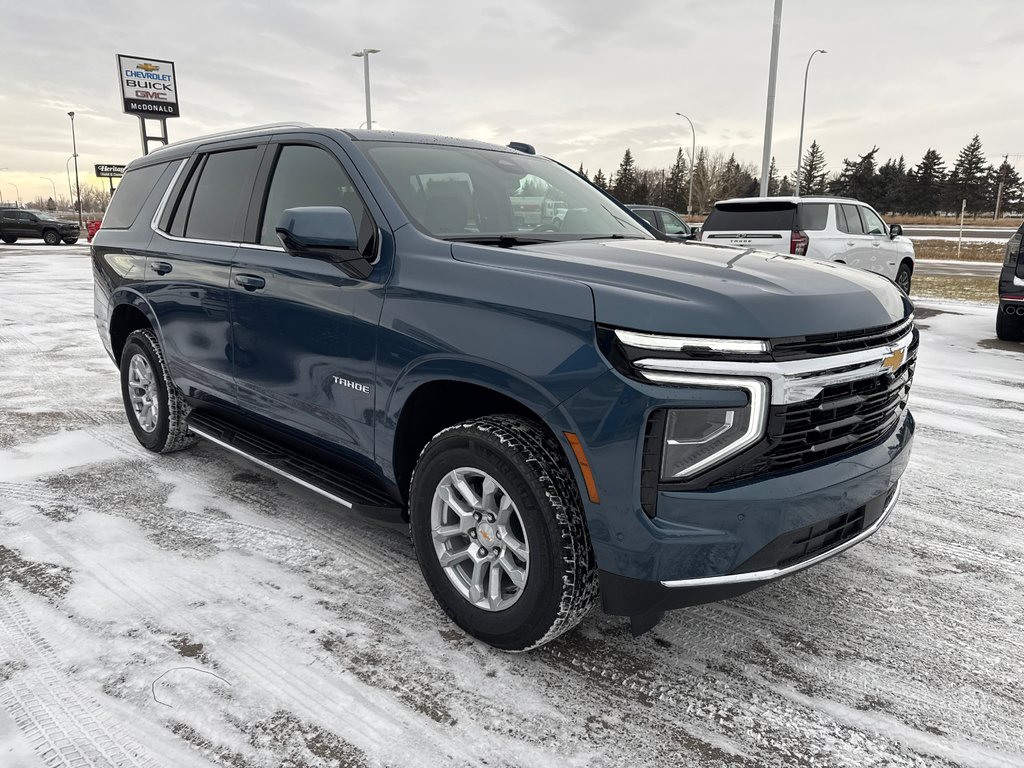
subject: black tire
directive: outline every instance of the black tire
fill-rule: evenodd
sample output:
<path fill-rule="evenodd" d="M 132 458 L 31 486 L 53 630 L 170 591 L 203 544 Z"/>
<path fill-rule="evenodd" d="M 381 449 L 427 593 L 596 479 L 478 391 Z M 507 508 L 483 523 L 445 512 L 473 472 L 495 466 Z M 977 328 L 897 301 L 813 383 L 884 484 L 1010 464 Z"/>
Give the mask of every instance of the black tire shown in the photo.
<path fill-rule="evenodd" d="M 497 415 L 462 423 L 438 433 L 421 452 L 410 486 L 410 524 L 415 551 L 426 582 L 440 606 L 456 624 L 469 634 L 497 648 L 510 651 L 524 651 L 543 645 L 576 626 L 591 609 L 598 595 L 597 571 L 579 490 L 561 447 L 540 424 L 515 416 Z M 511 606 L 497 611 L 477 607 L 456 589 L 442 567 L 434 547 L 431 526 L 431 506 L 438 484 L 453 470 L 466 467 L 484 471 L 500 484 L 517 508 L 529 545 L 529 568 L 522 592 Z"/>
<path fill-rule="evenodd" d="M 58 245 L 62 239 L 56 230 L 48 229 L 43 232 L 43 239 L 46 244 L 51 246 Z"/>
<path fill-rule="evenodd" d="M 1024 341 L 1024 318 L 1016 315 L 1009 315 L 1004 312 L 1001 306 L 997 313 L 996 326 L 996 335 L 999 340 L 1008 341 Z"/>
<path fill-rule="evenodd" d="M 79 238 L 75 237 L 76 238 L 65 238 L 63 241 L 65 244 L 72 245 L 76 244 L 78 242 Z"/>
<path fill-rule="evenodd" d="M 189 432 L 186 421 L 190 408 L 185 402 L 180 392 L 171 380 L 161 348 L 153 331 L 148 328 L 132 332 L 127 338 L 120 360 L 121 389 L 125 410 L 132 430 L 139 442 L 148 450 L 159 453 L 169 453 L 189 447 L 196 442 L 195 436 Z M 129 391 L 129 378 L 131 362 L 136 355 L 141 355 L 147 362 L 154 381 L 157 405 L 157 415 L 152 430 L 147 430 L 140 422 L 140 418 L 133 407 Z"/>
<path fill-rule="evenodd" d="M 12 244 L 16 242 L 18 238 L 15 236 L 5 234 L 0 237 L 4 243 L 8 244 Z"/>
<path fill-rule="evenodd" d="M 903 261 L 900 266 L 894 282 L 906 295 L 910 295 L 913 267 L 909 261 Z"/>

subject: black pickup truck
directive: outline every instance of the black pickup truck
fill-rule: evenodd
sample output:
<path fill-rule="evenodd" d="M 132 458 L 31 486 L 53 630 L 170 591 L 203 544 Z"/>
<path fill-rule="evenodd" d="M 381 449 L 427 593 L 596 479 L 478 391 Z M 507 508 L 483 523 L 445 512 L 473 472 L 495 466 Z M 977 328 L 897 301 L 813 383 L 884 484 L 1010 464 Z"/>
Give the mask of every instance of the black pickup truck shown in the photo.
<path fill-rule="evenodd" d="M 0 240 L 10 245 L 21 239 L 29 238 L 42 239 L 47 245 L 57 245 L 62 241 L 67 244 L 73 244 L 78 241 L 80 233 L 78 224 L 61 220 L 46 212 L 23 209 L 0 208 Z"/>

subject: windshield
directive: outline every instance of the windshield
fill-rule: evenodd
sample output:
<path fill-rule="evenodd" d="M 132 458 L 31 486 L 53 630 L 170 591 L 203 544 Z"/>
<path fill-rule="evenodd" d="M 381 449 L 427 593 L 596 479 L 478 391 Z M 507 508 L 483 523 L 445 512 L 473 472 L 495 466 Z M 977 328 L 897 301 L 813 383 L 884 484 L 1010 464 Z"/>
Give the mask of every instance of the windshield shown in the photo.
<path fill-rule="evenodd" d="M 571 171 L 547 159 L 529 155 L 463 147 L 383 142 L 369 144 L 366 152 L 409 217 L 423 230 L 441 239 L 490 241 L 499 238 L 507 244 L 542 241 L 617 237 L 650 238 L 639 223 Z"/>

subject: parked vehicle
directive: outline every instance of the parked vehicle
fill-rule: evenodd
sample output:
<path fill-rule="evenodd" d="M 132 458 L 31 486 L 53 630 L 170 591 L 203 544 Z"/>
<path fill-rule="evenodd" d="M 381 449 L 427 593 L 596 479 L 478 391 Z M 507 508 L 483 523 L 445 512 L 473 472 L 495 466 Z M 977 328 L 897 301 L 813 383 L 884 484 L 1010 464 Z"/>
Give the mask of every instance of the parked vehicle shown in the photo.
<path fill-rule="evenodd" d="M 67 244 L 73 244 L 77 242 L 80 232 L 78 224 L 61 220 L 46 212 L 23 209 L 0 208 L 0 240 L 8 244 L 12 244 L 23 238 L 39 238 L 49 245 L 57 245 L 62 241 Z"/>
<path fill-rule="evenodd" d="M 707 242 L 749 247 L 845 264 L 887 276 L 909 295 L 914 267 L 914 246 L 909 238 L 903 237 L 901 225 L 886 226 L 880 216 L 868 205 L 855 199 L 824 197 L 773 197 L 769 198 L 736 198 L 716 203 L 703 225 L 699 239 Z"/>
<path fill-rule="evenodd" d="M 1024 223 L 1009 240 L 1007 244 L 1005 257 L 999 280 L 999 303 L 996 321 L 996 332 L 999 339 L 1009 341 L 1024 341 L 1024 259 L 1020 258 L 1021 245 L 1024 238 Z"/>
<path fill-rule="evenodd" d="M 119 370 L 126 415 L 137 440 L 151 451 L 169 453 L 203 437 L 357 511 L 408 526 L 425 581 L 446 613 L 466 632 L 499 648 L 522 651 L 547 642 L 579 623 L 599 597 L 607 613 L 630 617 L 634 633 L 651 628 L 668 609 L 734 596 L 833 556 L 873 534 L 894 510 L 915 426 L 906 404 L 918 345 L 910 301 L 896 288 L 859 271 L 754 251 L 658 242 L 610 197 L 559 163 L 521 151 L 472 141 L 398 133 L 273 126 L 198 139 L 156 150 L 130 164 L 92 244 L 98 333 Z M 512 197 L 528 187 L 566 205 L 559 229 L 516 221 Z"/>
<path fill-rule="evenodd" d="M 630 205 L 628 206 L 637 215 L 646 221 L 655 230 L 663 235 L 667 239 L 679 241 L 689 241 L 694 239 L 695 235 L 691 227 L 683 220 L 681 215 L 667 208 L 642 205 Z"/>

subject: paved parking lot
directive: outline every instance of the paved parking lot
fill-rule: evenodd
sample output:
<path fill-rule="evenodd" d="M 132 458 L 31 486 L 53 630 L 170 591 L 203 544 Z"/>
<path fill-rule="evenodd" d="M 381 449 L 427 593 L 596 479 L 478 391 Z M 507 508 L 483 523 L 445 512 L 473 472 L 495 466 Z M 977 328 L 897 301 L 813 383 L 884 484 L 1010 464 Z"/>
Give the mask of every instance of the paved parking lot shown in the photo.
<path fill-rule="evenodd" d="M 1024 542 L 1021 536 L 1020 446 L 1024 440 L 1024 347 L 994 340 L 994 306 L 938 301 L 918 306 L 922 345 L 912 405 L 919 427 L 902 503 L 879 535 L 825 564 L 732 601 L 676 612 L 639 640 L 631 637 L 625 621 L 594 612 L 575 633 L 528 655 L 506 655 L 468 639 L 444 618 L 422 582 L 406 536 L 346 516 L 335 506 L 207 443 L 173 456 L 154 457 L 137 445 L 123 417 L 115 369 L 101 349 L 92 317 L 91 275 L 85 247 L 0 247 L 0 766 L 105 765 L 178 766 L 780 766 L 1018 766 L 1024 764 Z"/>

